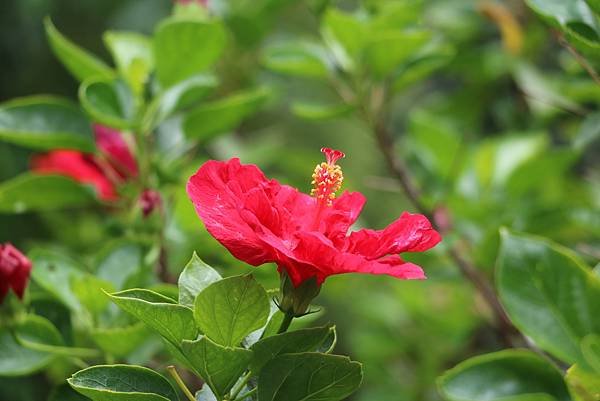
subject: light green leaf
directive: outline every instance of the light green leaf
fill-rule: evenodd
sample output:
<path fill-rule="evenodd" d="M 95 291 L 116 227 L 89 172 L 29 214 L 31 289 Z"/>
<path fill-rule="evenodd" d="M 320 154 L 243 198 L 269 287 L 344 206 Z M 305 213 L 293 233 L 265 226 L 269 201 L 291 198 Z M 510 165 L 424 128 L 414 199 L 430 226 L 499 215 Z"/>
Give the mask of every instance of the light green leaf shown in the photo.
<path fill-rule="evenodd" d="M 227 132 L 235 128 L 247 117 L 258 111 L 266 102 L 271 93 L 265 88 L 257 89 L 241 92 L 213 102 L 204 104 L 194 109 L 184 117 L 183 128 L 185 133 L 188 138 L 203 140 L 207 140 L 218 134 Z"/>
<path fill-rule="evenodd" d="M 288 75 L 311 78 L 325 78 L 329 75 L 325 50 L 314 44 L 302 42 L 291 43 L 281 44 L 267 48 L 265 55 L 264 62 L 265 66 L 270 69 L 277 72 Z"/>
<path fill-rule="evenodd" d="M 105 44 L 111 54 L 120 73 L 127 81 L 131 87 L 134 93 L 139 95 L 143 93 L 143 89 L 148 77 L 154 66 L 151 39 L 145 36 L 134 32 L 109 31 L 104 33 L 103 38 Z"/>
<path fill-rule="evenodd" d="M 115 290 L 120 290 L 124 288 L 125 284 L 132 280 L 145 267 L 144 262 L 144 251 L 141 245 L 135 241 L 125 240 L 118 240 L 110 243 L 107 247 L 103 249 L 98 257 L 96 265 L 96 276 L 100 279 L 110 282 Z"/>
<path fill-rule="evenodd" d="M 70 347 L 65 345 L 63 340 L 58 330 L 50 321 L 43 317 L 35 315 L 27 315 L 25 319 L 15 328 L 15 337 L 18 343 L 24 347 L 35 351 L 44 352 L 52 354 L 72 357 L 87 358 L 99 357 L 99 352 L 95 349 Z"/>
<path fill-rule="evenodd" d="M 110 302 L 103 291 L 108 292 L 113 292 L 115 290 L 111 282 L 102 279 L 90 274 L 87 274 L 71 278 L 71 289 L 82 305 L 93 315 L 98 315 L 104 311 Z"/>
<path fill-rule="evenodd" d="M 334 401 L 343 400 L 358 389 L 362 380 L 362 369 L 361 364 L 352 361 L 346 357 L 315 353 L 303 353 L 281 355 L 272 360 L 262 369 L 258 383 L 258 401 Z"/>
<path fill-rule="evenodd" d="M 322 21 L 321 31 L 325 41 L 337 60 L 341 67 L 347 70 L 352 70 L 356 67 L 356 63 L 365 45 L 365 40 L 367 36 L 367 26 L 355 16 L 330 7 L 325 14 Z"/>
<path fill-rule="evenodd" d="M 600 333 L 600 295 L 600 281 L 591 271 L 574 253 L 551 242 L 536 237 L 504 231 L 501 232 L 502 242 L 498 261 L 497 284 L 500 298 L 509 316 L 515 325 L 541 348 L 567 363 L 586 363 L 580 349 L 580 342 L 587 334 Z"/>
<path fill-rule="evenodd" d="M 196 20 L 176 18 L 170 18 L 161 23 L 156 30 L 153 44 L 156 66 L 156 72 L 159 80 L 164 87 L 168 87 L 194 75 L 204 71 L 211 67 L 218 59 L 225 45 L 226 39 L 225 31 L 219 22 L 205 22 Z"/>
<path fill-rule="evenodd" d="M 12 213 L 17 214 L 35 211 L 40 212 L 87 206 L 97 204 L 93 190 L 69 178 L 56 175 L 38 175 L 30 173 L 26 173 L 4 182 L 0 183 L 0 213 Z"/>
<path fill-rule="evenodd" d="M 70 285 L 73 279 L 77 278 L 82 276 L 84 268 L 72 259 L 60 253 L 45 249 L 37 248 L 28 253 L 34 267 L 31 272 L 31 276 L 34 282 L 56 298 L 73 311 L 77 312 L 81 311 L 81 304 L 73 292 Z"/>
<path fill-rule="evenodd" d="M 79 99 L 86 112 L 96 121 L 109 126 L 117 128 L 126 129 L 131 128 L 135 123 L 135 100 L 132 93 L 125 83 L 119 80 L 111 80 L 92 78 L 85 81 L 80 85 L 79 92 Z"/>
<path fill-rule="evenodd" d="M 82 112 L 71 102 L 57 97 L 47 96 L 33 96 L 13 100 L 0 104 L 0 140 L 35 149 L 46 150 L 59 148 L 64 149 L 74 149 L 88 152 L 92 152 L 95 148 L 90 122 Z"/>
<path fill-rule="evenodd" d="M 418 52 L 430 39 L 430 33 L 426 31 L 420 31 L 416 30 L 407 32 L 399 31 L 390 31 L 382 32 L 371 35 L 365 49 L 364 61 L 378 78 L 384 78 L 395 70 L 403 63 L 414 57 Z"/>
<path fill-rule="evenodd" d="M 335 327 L 323 327 L 303 329 L 279 334 L 265 338 L 252 345 L 251 349 L 254 353 L 251 365 L 251 369 L 254 374 L 258 374 L 264 365 L 277 356 L 282 354 L 318 351 L 321 346 L 333 331 L 335 333 Z"/>
<path fill-rule="evenodd" d="M 31 374 L 43 368 L 53 361 L 55 357 L 53 354 L 38 351 L 27 348 L 19 344 L 6 326 L 0 327 L 0 376 L 22 376 Z"/>
<path fill-rule="evenodd" d="M 573 141 L 573 145 L 575 149 L 583 150 L 589 145 L 596 141 L 600 138 L 600 112 L 589 114 L 583 121 L 577 135 Z"/>
<path fill-rule="evenodd" d="M 294 102 L 292 105 L 292 111 L 296 116 L 310 120 L 322 120 L 333 119 L 348 115 L 355 109 L 355 106 L 346 104 L 331 104 L 327 105 L 302 102 Z"/>
<path fill-rule="evenodd" d="M 195 298 L 194 317 L 199 327 L 203 333 L 218 344 L 226 346 L 237 346 L 249 333 L 260 328 L 265 325 L 269 312 L 269 300 L 266 292 L 260 284 L 250 275 L 226 278 L 209 285 Z"/>
<path fill-rule="evenodd" d="M 131 289 L 108 295 L 118 306 L 156 331 L 177 348 L 184 339 L 194 339 L 197 333 L 197 329 L 193 323 L 194 321 L 192 310 L 184 306 L 176 304 L 175 301 L 149 290 L 141 289 Z"/>
<path fill-rule="evenodd" d="M 585 370 L 577 365 L 574 365 L 568 369 L 565 378 L 574 396 L 575 401 L 597 401 L 600 397 L 600 375 Z"/>
<path fill-rule="evenodd" d="M 115 357 L 120 358 L 127 356 L 147 340 L 150 332 L 142 322 L 130 326 L 114 328 L 92 329 L 90 335 L 96 344 L 105 352 Z"/>
<path fill-rule="evenodd" d="M 196 253 L 194 252 L 191 259 L 186 266 L 180 275 L 178 282 L 179 290 L 179 303 L 186 306 L 193 307 L 196 296 L 209 285 L 217 281 L 222 280 L 220 274 L 210 266 L 200 259 Z"/>
<path fill-rule="evenodd" d="M 596 334 L 589 334 L 582 339 L 581 346 L 581 350 L 584 357 L 589 365 L 600 375 L 600 335 Z"/>
<path fill-rule="evenodd" d="M 206 337 L 203 337 L 196 341 L 184 341 L 182 344 L 182 350 L 191 365 L 210 387 L 215 396 L 220 400 L 226 395 L 247 368 L 252 358 L 252 351 L 242 348 L 237 348 L 224 347 L 213 342 Z"/>
<path fill-rule="evenodd" d="M 150 121 L 150 125 L 153 126 L 161 122 L 174 113 L 184 108 L 191 106 L 209 94 L 217 85 L 218 81 L 215 76 L 206 74 L 199 74 L 186 79 L 174 85 L 155 98 L 148 111 L 146 118 Z"/>
<path fill-rule="evenodd" d="M 493 401 L 497 400 L 526 401 L 570 401 L 569 394 L 561 374 L 550 362 L 530 351 L 524 350 L 506 350 L 498 352 L 475 357 L 461 363 L 441 376 L 438 381 L 439 388 L 444 398 L 450 401 Z"/>
<path fill-rule="evenodd" d="M 78 371 L 67 381 L 75 390 L 94 401 L 179 401 L 177 394 L 169 382 L 161 375 L 147 368 L 141 366 L 121 365 L 99 365 Z"/>
<path fill-rule="evenodd" d="M 44 22 L 47 37 L 53 52 L 71 74 L 80 81 L 93 77 L 110 78 L 114 75 L 114 71 L 102 61 L 92 54 L 72 42 L 61 34 L 55 27 L 49 17 L 45 17 Z"/>

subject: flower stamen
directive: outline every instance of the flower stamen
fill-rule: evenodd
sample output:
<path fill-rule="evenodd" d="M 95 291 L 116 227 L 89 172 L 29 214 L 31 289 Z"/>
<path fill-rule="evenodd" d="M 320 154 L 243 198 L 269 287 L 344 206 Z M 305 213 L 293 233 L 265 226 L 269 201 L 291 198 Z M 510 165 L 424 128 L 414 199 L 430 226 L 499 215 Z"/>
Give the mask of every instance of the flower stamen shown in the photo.
<path fill-rule="evenodd" d="M 341 188 L 343 181 L 343 175 L 341 167 L 335 163 L 341 158 L 345 158 L 345 154 L 341 151 L 328 148 L 322 148 L 321 152 L 325 154 L 327 161 L 317 165 L 312 176 L 312 182 L 313 188 L 310 195 L 315 197 L 319 203 L 323 203 L 330 207 L 336 196 L 336 192 Z"/>

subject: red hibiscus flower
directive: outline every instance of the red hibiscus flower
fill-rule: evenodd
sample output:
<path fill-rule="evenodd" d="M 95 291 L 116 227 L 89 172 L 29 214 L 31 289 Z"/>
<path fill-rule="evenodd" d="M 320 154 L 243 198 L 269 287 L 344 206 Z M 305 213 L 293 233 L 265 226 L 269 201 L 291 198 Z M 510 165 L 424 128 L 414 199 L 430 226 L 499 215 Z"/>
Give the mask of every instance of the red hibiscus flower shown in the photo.
<path fill-rule="evenodd" d="M 41 174 L 56 174 L 68 176 L 79 182 L 92 185 L 96 190 L 100 199 L 110 202 L 118 199 L 117 186 L 130 179 L 135 178 L 138 174 L 138 168 L 137 163 L 129 147 L 120 132 L 101 125 L 94 125 L 94 129 L 96 145 L 99 151 L 97 154 L 89 154 L 71 150 L 57 150 L 34 156 L 32 160 L 32 170 Z"/>
<path fill-rule="evenodd" d="M 280 273 L 286 272 L 295 287 L 314 277 L 319 286 L 327 277 L 335 274 L 352 273 L 386 274 L 402 279 L 425 279 L 425 274 L 419 266 L 403 260 L 398 254 L 405 252 L 418 252 L 428 250 L 440 242 L 441 237 L 424 215 L 405 213 L 383 230 L 364 229 L 348 233 L 351 226 L 357 219 L 366 200 L 360 192 L 345 192 L 336 199 L 336 192 L 340 189 L 343 179 L 341 168 L 335 163 L 345 155 L 339 151 L 323 148 L 327 161 L 316 166 L 313 176 L 313 189 L 310 196 L 266 177 L 255 165 L 242 165 L 237 157 L 226 162 L 208 161 L 188 180 L 187 192 L 208 231 L 237 258 L 255 266 L 270 262 L 276 263 Z"/>
<path fill-rule="evenodd" d="M 22 299 L 28 282 L 32 265 L 28 258 L 17 249 L 9 243 L 0 244 L 0 303 L 2 303 L 8 292 L 11 288 L 18 297 Z"/>

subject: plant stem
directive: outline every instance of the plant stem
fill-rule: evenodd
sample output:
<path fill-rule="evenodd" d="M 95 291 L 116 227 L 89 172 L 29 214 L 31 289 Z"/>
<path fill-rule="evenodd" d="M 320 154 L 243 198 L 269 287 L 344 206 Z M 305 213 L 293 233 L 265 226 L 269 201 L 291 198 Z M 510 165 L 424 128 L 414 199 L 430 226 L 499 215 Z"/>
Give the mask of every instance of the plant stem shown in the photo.
<path fill-rule="evenodd" d="M 284 319 L 281 324 L 278 330 L 277 334 L 279 334 L 283 333 L 287 331 L 295 315 L 291 312 L 286 312 L 284 316 Z"/>
<path fill-rule="evenodd" d="M 249 396 L 257 392 L 257 387 L 256 387 L 242 395 L 237 398 L 236 398 L 231 401 L 241 401 L 248 397 Z"/>
<path fill-rule="evenodd" d="M 245 386 L 249 381 L 252 375 L 252 371 L 248 371 L 243 377 L 241 381 L 238 386 L 234 389 L 233 388 L 231 394 L 228 399 L 232 400 L 236 400 L 239 393 L 243 390 Z"/>
<path fill-rule="evenodd" d="M 196 401 L 194 396 L 187 387 L 177 372 L 175 367 L 171 365 L 167 367 L 168 372 L 169 372 L 189 401 Z"/>
<path fill-rule="evenodd" d="M 398 180 L 407 198 L 415 208 L 429 219 L 434 227 L 439 230 L 439 228 L 433 216 L 433 211 L 428 208 L 423 202 L 419 191 L 415 185 L 405 165 L 394 153 L 394 145 L 391 134 L 386 127 L 384 122 L 380 120 L 374 124 L 373 129 L 379 148 L 385 159 L 388 168 Z M 469 280 L 481 295 L 492 311 L 498 324 L 503 341 L 508 345 L 513 345 L 510 336 L 515 330 L 504 310 L 493 288 L 485 276 L 481 274 L 480 270 L 476 267 L 465 257 L 457 246 L 452 246 L 446 253 L 454 262 L 457 265 L 463 276 Z"/>

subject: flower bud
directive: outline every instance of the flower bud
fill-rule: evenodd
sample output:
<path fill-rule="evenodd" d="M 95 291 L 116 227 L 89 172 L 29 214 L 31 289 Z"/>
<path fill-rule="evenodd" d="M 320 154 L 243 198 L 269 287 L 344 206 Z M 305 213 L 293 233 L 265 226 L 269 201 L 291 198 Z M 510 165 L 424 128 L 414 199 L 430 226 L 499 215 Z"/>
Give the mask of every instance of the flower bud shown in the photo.
<path fill-rule="evenodd" d="M 29 259 L 13 246 L 10 243 L 0 244 L 0 303 L 2 303 L 8 292 L 11 288 L 18 297 L 22 299 L 28 282 L 32 265 Z"/>
<path fill-rule="evenodd" d="M 162 203 L 162 200 L 159 192 L 155 190 L 151 189 L 145 189 L 140 196 L 139 201 L 140 207 L 141 207 L 144 218 L 148 217 L 157 207 L 161 207 Z"/>
<path fill-rule="evenodd" d="M 290 314 L 295 317 L 299 317 L 306 314 L 312 300 L 319 294 L 321 287 L 317 282 L 316 276 L 304 281 L 296 288 L 287 274 L 284 270 L 281 274 L 281 278 L 280 291 L 278 305 L 279 309 L 286 314 Z"/>

